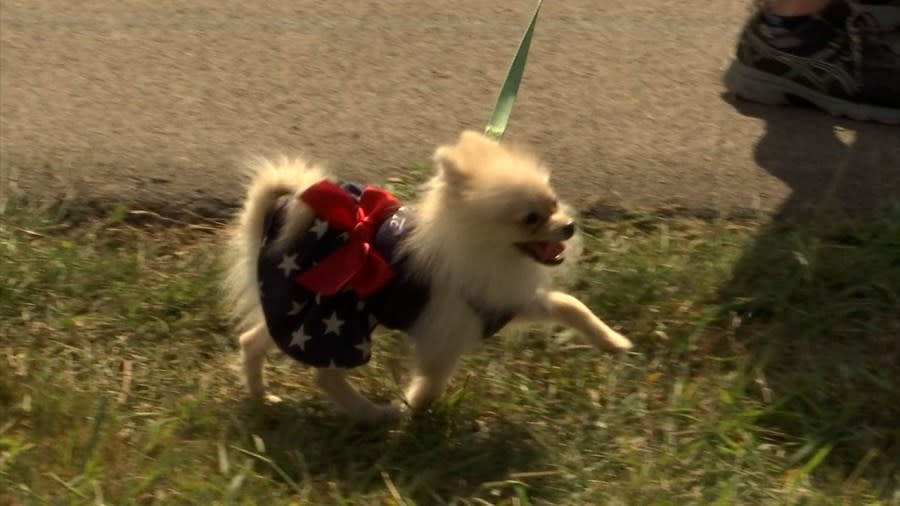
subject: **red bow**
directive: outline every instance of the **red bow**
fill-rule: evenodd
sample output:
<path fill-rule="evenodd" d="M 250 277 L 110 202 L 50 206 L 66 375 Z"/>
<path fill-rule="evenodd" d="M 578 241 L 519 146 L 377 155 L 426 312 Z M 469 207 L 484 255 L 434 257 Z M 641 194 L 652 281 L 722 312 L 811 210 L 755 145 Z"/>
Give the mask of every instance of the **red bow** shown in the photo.
<path fill-rule="evenodd" d="M 394 271 L 384 258 L 375 250 L 372 244 L 378 226 L 400 207 L 399 201 L 385 190 L 367 186 L 358 202 L 338 185 L 326 180 L 315 184 L 302 193 L 299 197 L 331 226 L 349 234 L 348 241 L 322 261 L 296 276 L 295 281 L 308 290 L 328 296 L 333 295 L 349 284 L 361 298 L 367 298 L 387 283 L 394 276 Z"/>

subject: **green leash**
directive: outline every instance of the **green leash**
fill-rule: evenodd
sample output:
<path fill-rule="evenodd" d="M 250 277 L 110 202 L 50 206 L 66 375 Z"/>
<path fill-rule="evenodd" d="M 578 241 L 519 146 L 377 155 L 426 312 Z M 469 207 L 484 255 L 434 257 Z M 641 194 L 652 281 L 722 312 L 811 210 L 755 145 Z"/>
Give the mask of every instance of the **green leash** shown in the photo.
<path fill-rule="evenodd" d="M 534 13 L 520 43 L 496 102 L 494 109 L 484 131 L 485 135 L 499 141 L 504 135 L 516 98 L 520 82 L 523 75 L 532 36 L 536 22 L 543 0 L 538 0 Z"/>

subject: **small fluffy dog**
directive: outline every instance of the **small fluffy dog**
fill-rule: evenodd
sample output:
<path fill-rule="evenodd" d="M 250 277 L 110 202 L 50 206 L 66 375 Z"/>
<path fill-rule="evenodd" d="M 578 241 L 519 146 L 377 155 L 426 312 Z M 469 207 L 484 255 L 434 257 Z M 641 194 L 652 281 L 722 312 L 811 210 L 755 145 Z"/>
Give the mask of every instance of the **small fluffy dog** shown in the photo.
<path fill-rule="evenodd" d="M 375 421 L 396 416 L 400 408 L 372 403 L 349 384 L 346 371 L 369 361 L 371 332 L 377 324 L 405 331 L 414 346 L 415 374 L 405 394 L 408 406 L 416 410 L 427 408 L 443 391 L 461 354 L 511 321 L 554 321 L 576 329 L 598 348 L 627 351 L 633 344 L 608 326 L 573 296 L 551 289 L 551 268 L 563 262 L 564 243 L 575 235 L 575 222 L 561 207 L 549 182 L 549 172 L 535 157 L 471 131 L 464 132 L 455 144 L 438 147 L 434 156 L 436 172 L 413 207 L 404 207 L 383 189 L 335 183 L 320 168 L 298 161 L 265 162 L 256 167 L 243 209 L 232 231 L 230 273 L 225 287 L 245 330 L 239 337 L 246 383 L 252 396 L 265 397 L 262 369 L 266 352 L 275 345 L 294 358 L 316 368 L 316 383 L 342 411 L 355 420 Z"/>

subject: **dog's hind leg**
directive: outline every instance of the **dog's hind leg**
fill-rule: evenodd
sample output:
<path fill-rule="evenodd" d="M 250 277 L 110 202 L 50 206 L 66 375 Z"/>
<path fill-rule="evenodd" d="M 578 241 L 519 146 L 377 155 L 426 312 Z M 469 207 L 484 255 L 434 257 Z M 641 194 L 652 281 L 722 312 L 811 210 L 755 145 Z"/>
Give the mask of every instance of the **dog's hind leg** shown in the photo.
<path fill-rule="evenodd" d="M 362 395 L 348 382 L 346 370 L 338 368 L 318 368 L 316 372 L 316 383 L 329 397 L 334 404 L 349 417 L 357 421 L 370 423 L 393 419 L 399 415 L 398 407 L 388 404 L 381 405 L 374 403 Z"/>
<path fill-rule="evenodd" d="M 251 396 L 257 398 L 263 398 L 265 394 L 265 387 L 263 377 L 263 365 L 267 351 L 273 346 L 274 342 L 270 336 L 264 323 L 261 323 L 239 336 L 239 343 L 241 348 L 242 366 L 246 384 Z"/>

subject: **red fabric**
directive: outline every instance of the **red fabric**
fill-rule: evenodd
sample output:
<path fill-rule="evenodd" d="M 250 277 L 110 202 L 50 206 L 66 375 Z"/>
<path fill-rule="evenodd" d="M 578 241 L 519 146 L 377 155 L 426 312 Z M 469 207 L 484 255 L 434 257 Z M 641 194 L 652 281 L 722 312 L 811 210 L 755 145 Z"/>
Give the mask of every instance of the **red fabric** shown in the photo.
<path fill-rule="evenodd" d="M 361 298 L 367 298 L 386 284 L 394 275 L 393 269 L 374 248 L 372 242 L 380 224 L 394 213 L 400 206 L 399 201 L 385 190 L 373 187 L 366 187 L 358 202 L 339 186 L 329 181 L 321 181 L 303 192 L 300 198 L 313 209 L 319 218 L 328 222 L 329 226 L 350 234 L 347 242 L 319 263 L 296 276 L 295 281 L 305 288 L 327 296 L 334 295 L 349 284 Z"/>

